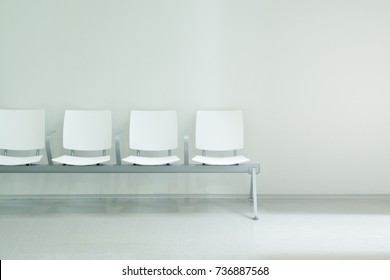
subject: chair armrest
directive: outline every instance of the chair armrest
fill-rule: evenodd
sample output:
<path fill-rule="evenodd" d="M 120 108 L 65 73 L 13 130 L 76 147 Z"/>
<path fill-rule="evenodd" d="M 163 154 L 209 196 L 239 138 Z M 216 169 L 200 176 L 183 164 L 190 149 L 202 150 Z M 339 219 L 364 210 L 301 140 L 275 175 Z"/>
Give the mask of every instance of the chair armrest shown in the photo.
<path fill-rule="evenodd" d="M 189 165 L 189 137 L 187 133 L 185 133 L 184 138 L 184 165 Z"/>
<path fill-rule="evenodd" d="M 115 153 L 116 161 L 116 165 L 121 165 L 121 160 L 120 143 L 121 131 L 118 131 L 115 136 Z"/>
<path fill-rule="evenodd" d="M 51 136 L 57 131 L 55 130 L 51 130 L 47 132 L 46 131 L 45 141 L 45 145 L 47 157 L 48 163 L 49 165 L 53 165 L 52 159 L 51 144 Z"/>

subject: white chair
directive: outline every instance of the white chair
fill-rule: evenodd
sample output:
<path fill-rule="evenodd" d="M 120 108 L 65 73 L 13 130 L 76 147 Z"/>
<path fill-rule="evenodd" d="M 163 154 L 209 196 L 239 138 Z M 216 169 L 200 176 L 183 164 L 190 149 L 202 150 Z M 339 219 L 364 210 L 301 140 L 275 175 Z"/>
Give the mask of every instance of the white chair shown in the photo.
<path fill-rule="evenodd" d="M 106 155 L 106 151 L 112 147 L 112 122 L 111 111 L 106 110 L 96 111 L 66 110 L 64 118 L 63 135 L 63 147 L 71 151 L 71 155 L 64 155 L 53 159 L 53 162 L 68 165 L 82 166 L 91 165 L 96 165 L 110 161 L 110 156 Z M 85 151 L 89 152 L 96 151 L 102 151 L 102 156 L 75 156 L 75 151 Z"/>
<path fill-rule="evenodd" d="M 42 155 L 40 155 L 40 150 L 45 147 L 45 110 L 0 110 L 0 147 L 3 151 L 3 155 L 0 155 L 0 165 L 12 166 L 19 165 L 26 165 L 36 163 L 42 159 Z M 15 151 L 27 151 L 35 150 L 35 155 L 23 156 L 10 156 L 8 152 L 12 150 Z"/>
<path fill-rule="evenodd" d="M 129 137 L 129 148 L 137 151 L 137 155 L 131 155 L 123 159 L 124 162 L 131 163 L 137 165 L 164 165 L 179 161 L 178 157 L 170 154 L 172 150 L 177 148 L 177 115 L 176 111 L 132 111 L 130 116 Z M 159 151 L 168 151 L 168 156 L 153 157 L 140 155 L 141 151 L 150 151 L 154 152 Z"/>
<path fill-rule="evenodd" d="M 196 162 L 208 165 L 234 165 L 243 163 L 250 160 L 245 157 L 237 154 L 237 150 L 244 148 L 244 139 L 243 118 L 242 111 L 198 111 L 196 118 L 196 135 L 195 144 L 196 148 L 202 150 L 202 155 L 195 156 L 192 160 Z M 206 156 L 206 151 L 233 151 L 235 155 L 231 156 L 217 157 Z"/>

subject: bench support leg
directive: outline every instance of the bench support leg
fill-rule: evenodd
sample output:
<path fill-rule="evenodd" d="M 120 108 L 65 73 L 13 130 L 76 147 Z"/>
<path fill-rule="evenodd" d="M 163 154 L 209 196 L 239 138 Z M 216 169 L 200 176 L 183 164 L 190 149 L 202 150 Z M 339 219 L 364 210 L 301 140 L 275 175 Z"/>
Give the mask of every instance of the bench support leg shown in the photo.
<path fill-rule="evenodd" d="M 251 195 L 253 202 L 253 209 L 254 215 L 253 220 L 258 220 L 257 202 L 257 194 L 256 177 L 256 169 L 254 168 L 252 169 L 251 170 Z"/>
<path fill-rule="evenodd" d="M 250 181 L 251 179 L 250 186 L 250 191 L 248 200 L 251 204 L 253 201 L 253 176 L 251 172 L 251 177 Z M 251 171 L 252 173 L 252 170 Z"/>

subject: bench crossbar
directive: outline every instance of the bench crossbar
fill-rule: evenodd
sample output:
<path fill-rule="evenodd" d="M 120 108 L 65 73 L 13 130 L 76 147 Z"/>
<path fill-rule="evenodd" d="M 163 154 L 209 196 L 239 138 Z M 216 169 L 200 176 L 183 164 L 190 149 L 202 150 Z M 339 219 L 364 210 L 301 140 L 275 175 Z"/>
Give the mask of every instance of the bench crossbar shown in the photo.
<path fill-rule="evenodd" d="M 227 166 L 191 165 L 187 165 L 171 164 L 173 165 L 153 166 L 123 165 L 106 165 L 84 166 L 73 166 L 51 165 L 12 166 L 0 166 L 0 173 L 245 173 L 252 174 L 252 169 L 254 169 L 257 175 L 260 171 L 260 164 L 247 164 Z"/>

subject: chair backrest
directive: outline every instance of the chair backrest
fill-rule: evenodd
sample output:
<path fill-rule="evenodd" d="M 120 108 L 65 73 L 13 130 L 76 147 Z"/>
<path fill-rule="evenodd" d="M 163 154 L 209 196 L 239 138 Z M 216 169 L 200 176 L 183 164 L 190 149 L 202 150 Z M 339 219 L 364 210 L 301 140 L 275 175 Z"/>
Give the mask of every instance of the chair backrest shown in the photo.
<path fill-rule="evenodd" d="M 225 151 L 242 149 L 244 146 L 244 140 L 243 117 L 242 111 L 197 111 L 196 122 L 196 143 L 195 145 L 197 149 L 213 151 Z"/>
<path fill-rule="evenodd" d="M 44 148 L 45 144 L 45 110 L 0 110 L 0 149 L 11 150 L 35 150 Z"/>
<path fill-rule="evenodd" d="M 177 112 L 173 110 L 167 111 L 132 111 L 130 116 L 129 139 L 129 145 L 130 149 L 148 151 L 159 151 L 175 149 L 177 148 Z"/>
<path fill-rule="evenodd" d="M 64 118 L 63 135 L 63 147 L 70 150 L 91 151 L 111 149 L 112 144 L 112 122 L 111 111 L 107 110 L 96 111 L 66 110 Z"/>

